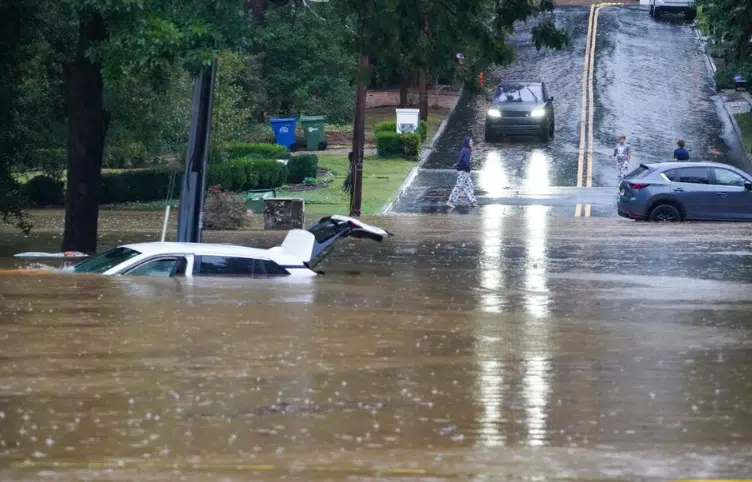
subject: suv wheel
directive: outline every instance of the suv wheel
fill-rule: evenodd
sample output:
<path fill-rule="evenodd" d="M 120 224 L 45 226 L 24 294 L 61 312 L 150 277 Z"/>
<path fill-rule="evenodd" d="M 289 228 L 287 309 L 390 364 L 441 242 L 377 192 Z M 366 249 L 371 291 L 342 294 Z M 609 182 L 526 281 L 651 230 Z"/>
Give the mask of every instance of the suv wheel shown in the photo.
<path fill-rule="evenodd" d="M 649 214 L 648 219 L 655 222 L 677 222 L 681 221 L 681 214 L 679 210 L 674 206 L 670 204 L 661 204 L 654 207 Z"/>

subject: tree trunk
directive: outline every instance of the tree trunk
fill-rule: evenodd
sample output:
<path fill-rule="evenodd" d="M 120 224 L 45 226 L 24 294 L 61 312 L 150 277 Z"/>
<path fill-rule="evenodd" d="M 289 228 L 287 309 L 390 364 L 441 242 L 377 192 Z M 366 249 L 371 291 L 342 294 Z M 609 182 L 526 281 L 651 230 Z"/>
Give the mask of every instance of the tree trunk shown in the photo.
<path fill-rule="evenodd" d="M 67 81 L 68 148 L 67 159 L 67 184 L 65 225 L 62 246 L 63 251 L 78 251 L 90 253 L 96 252 L 102 164 L 105 136 L 110 117 L 104 108 L 104 93 L 101 64 L 87 59 L 87 49 L 104 40 L 106 35 L 104 19 L 99 13 L 91 13 L 80 20 L 76 58 Z"/>
<path fill-rule="evenodd" d="M 420 120 L 427 121 L 428 117 L 428 88 L 427 73 L 425 68 L 420 69 L 419 105 L 419 116 Z"/>
<path fill-rule="evenodd" d="M 243 6 L 246 12 L 250 11 L 251 12 L 254 24 L 259 25 L 265 25 L 265 11 L 268 7 L 269 3 L 268 0 L 244 0 Z"/>
<path fill-rule="evenodd" d="M 404 74 L 401 79 L 400 88 L 399 108 L 405 108 L 409 107 L 409 95 L 410 79 L 408 74 Z"/>
<path fill-rule="evenodd" d="M 362 193 L 362 179 L 365 133 L 365 118 L 366 98 L 369 75 L 369 64 L 370 60 L 368 55 L 361 53 L 358 58 L 357 77 L 357 87 L 354 119 L 353 124 L 353 129 L 352 150 L 353 154 L 352 167 L 352 184 L 351 197 L 350 216 L 357 217 L 361 216 Z"/>

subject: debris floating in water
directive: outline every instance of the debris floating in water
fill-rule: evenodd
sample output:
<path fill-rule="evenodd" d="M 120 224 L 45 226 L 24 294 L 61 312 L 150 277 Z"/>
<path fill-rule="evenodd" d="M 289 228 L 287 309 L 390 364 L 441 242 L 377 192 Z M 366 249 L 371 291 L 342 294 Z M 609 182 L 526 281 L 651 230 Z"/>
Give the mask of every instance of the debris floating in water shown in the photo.
<path fill-rule="evenodd" d="M 29 252 L 19 253 L 14 255 L 15 257 L 34 258 L 75 258 L 88 257 L 88 255 L 84 253 L 76 251 L 66 251 L 64 252 L 55 253 L 39 252 Z"/>

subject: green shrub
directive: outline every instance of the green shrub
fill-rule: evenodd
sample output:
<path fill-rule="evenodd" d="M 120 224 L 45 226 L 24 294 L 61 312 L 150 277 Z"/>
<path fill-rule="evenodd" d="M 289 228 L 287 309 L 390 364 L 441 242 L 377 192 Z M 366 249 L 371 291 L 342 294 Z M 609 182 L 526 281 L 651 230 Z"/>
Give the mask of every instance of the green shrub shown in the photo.
<path fill-rule="evenodd" d="M 737 74 L 741 74 L 743 78 L 750 82 L 752 81 L 752 60 L 748 60 L 745 62 L 739 62 L 731 63 L 724 67 L 717 69 L 715 76 L 716 86 L 718 90 L 725 89 L 734 89 L 734 76 Z"/>
<path fill-rule="evenodd" d="M 287 167 L 287 182 L 296 184 L 302 182 L 307 178 L 316 178 L 318 167 L 318 157 L 314 154 L 302 154 L 293 156 L 288 160 Z"/>
<path fill-rule="evenodd" d="M 287 180 L 288 173 L 285 165 L 275 160 L 265 159 L 253 160 L 255 170 L 258 172 L 258 182 L 255 189 L 267 189 L 279 187 L 284 184 Z"/>
<path fill-rule="evenodd" d="M 235 230 L 241 228 L 245 224 L 247 211 L 243 197 L 227 190 L 223 190 L 220 186 L 212 186 L 209 190 L 204 209 L 204 224 L 207 230 Z"/>
<path fill-rule="evenodd" d="M 419 128 L 420 138 L 421 142 L 425 142 L 427 138 L 428 128 L 428 124 L 425 120 L 420 120 L 419 123 Z"/>
<path fill-rule="evenodd" d="M 377 154 L 381 157 L 394 157 L 402 155 L 402 146 L 400 134 L 390 131 L 380 131 L 376 133 L 376 142 Z"/>
<path fill-rule="evenodd" d="M 130 142 L 119 145 L 115 145 L 105 149 L 103 164 L 104 167 L 115 169 L 134 168 L 139 168 L 148 164 L 148 152 L 146 146 L 141 142 Z"/>
<path fill-rule="evenodd" d="M 421 146 L 421 141 L 422 133 L 404 133 L 400 135 L 401 146 L 402 148 L 402 155 L 409 159 L 417 160 L 420 152 Z"/>
<path fill-rule="evenodd" d="M 374 129 L 375 133 L 384 132 L 391 132 L 396 133 L 396 121 L 383 121 L 376 124 Z"/>
<path fill-rule="evenodd" d="M 102 188 L 100 196 L 100 203 L 105 204 L 128 202 L 153 201 L 167 198 L 172 172 L 166 169 L 149 169 L 143 170 L 126 171 L 115 173 L 103 173 L 102 178 Z M 180 194 L 181 176 L 176 175 L 173 186 L 173 190 L 170 194 L 172 198 Z"/>
<path fill-rule="evenodd" d="M 282 159 L 287 158 L 289 154 L 284 146 L 271 143 L 228 143 L 224 149 L 227 153 L 229 159 L 234 159 L 243 158 L 251 156 L 256 158 L 273 159 Z"/>
<path fill-rule="evenodd" d="M 421 137 L 420 133 L 408 133 L 398 134 L 395 132 L 380 132 L 376 134 L 376 142 L 377 152 L 380 157 L 405 157 L 411 159 L 417 159 L 421 148 Z"/>
<path fill-rule="evenodd" d="M 207 183 L 209 186 L 220 185 L 223 189 L 237 192 L 242 191 L 246 188 L 248 177 L 246 166 L 246 162 L 235 160 L 209 166 L 209 170 Z"/>
<path fill-rule="evenodd" d="M 45 175 L 39 175 L 26 182 L 22 187 L 22 194 L 28 204 L 35 207 L 56 206 L 60 206 L 64 204 L 64 185 L 63 181 L 53 177 Z"/>

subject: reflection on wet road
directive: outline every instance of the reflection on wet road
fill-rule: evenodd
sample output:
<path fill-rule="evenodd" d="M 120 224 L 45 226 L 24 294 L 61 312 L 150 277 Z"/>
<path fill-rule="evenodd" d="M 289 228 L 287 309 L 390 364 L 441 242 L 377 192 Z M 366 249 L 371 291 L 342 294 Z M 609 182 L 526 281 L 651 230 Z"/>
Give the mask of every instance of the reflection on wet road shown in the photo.
<path fill-rule="evenodd" d="M 577 188 L 582 92 L 589 11 L 587 7 L 558 8 L 554 13 L 557 26 L 570 32 L 571 46 L 563 51 L 535 50 L 530 41 L 529 25 L 516 33 L 512 40 L 518 50 L 517 62 L 491 73 L 489 80 L 493 85 L 504 79 L 543 80 L 555 98 L 556 136 L 547 145 L 533 139 L 513 139 L 498 143 L 484 143 L 484 125 L 487 102 L 483 96 L 464 95 L 436 147 L 412 183 L 394 207 L 393 212 L 444 212 L 443 204 L 456 178 L 453 168 L 463 136 L 471 134 L 477 142 L 472 159 L 481 204 L 529 204 L 532 195 L 557 199 L 543 204 L 567 206 L 553 211 L 558 215 L 572 216 L 583 197 L 595 195 L 599 199 L 592 206 L 592 215 L 616 216 L 617 171 L 612 156 L 617 134 L 624 133 L 633 149 L 633 165 L 670 159 L 677 139 L 685 139 L 693 159 L 725 161 L 745 167 L 735 156 L 729 155 L 721 135 L 723 130 L 713 100 L 713 81 L 705 65 L 706 61 L 689 23 L 651 20 L 644 6 L 614 6 L 599 9 L 593 83 L 594 110 L 593 114 L 592 187 L 601 191 L 590 195 Z M 563 191 L 550 188 L 572 188 Z"/>
<path fill-rule="evenodd" d="M 742 226 L 691 225 L 671 226 L 625 224 L 612 220 L 551 218 L 548 206 L 528 206 L 520 217 L 509 217 L 512 206 L 486 206 L 481 216 L 400 216 L 377 221 L 399 235 L 385 245 L 347 243 L 333 254 L 319 278 L 297 282 L 185 280 L 0 275 L 0 479 L 5 480 L 251 480 L 319 480 L 449 480 L 476 474 L 485 480 L 528 480 L 534 476 L 576 480 L 610 479 L 737 478 L 750 474 L 752 359 L 749 292 L 752 261 L 747 230 Z"/>

